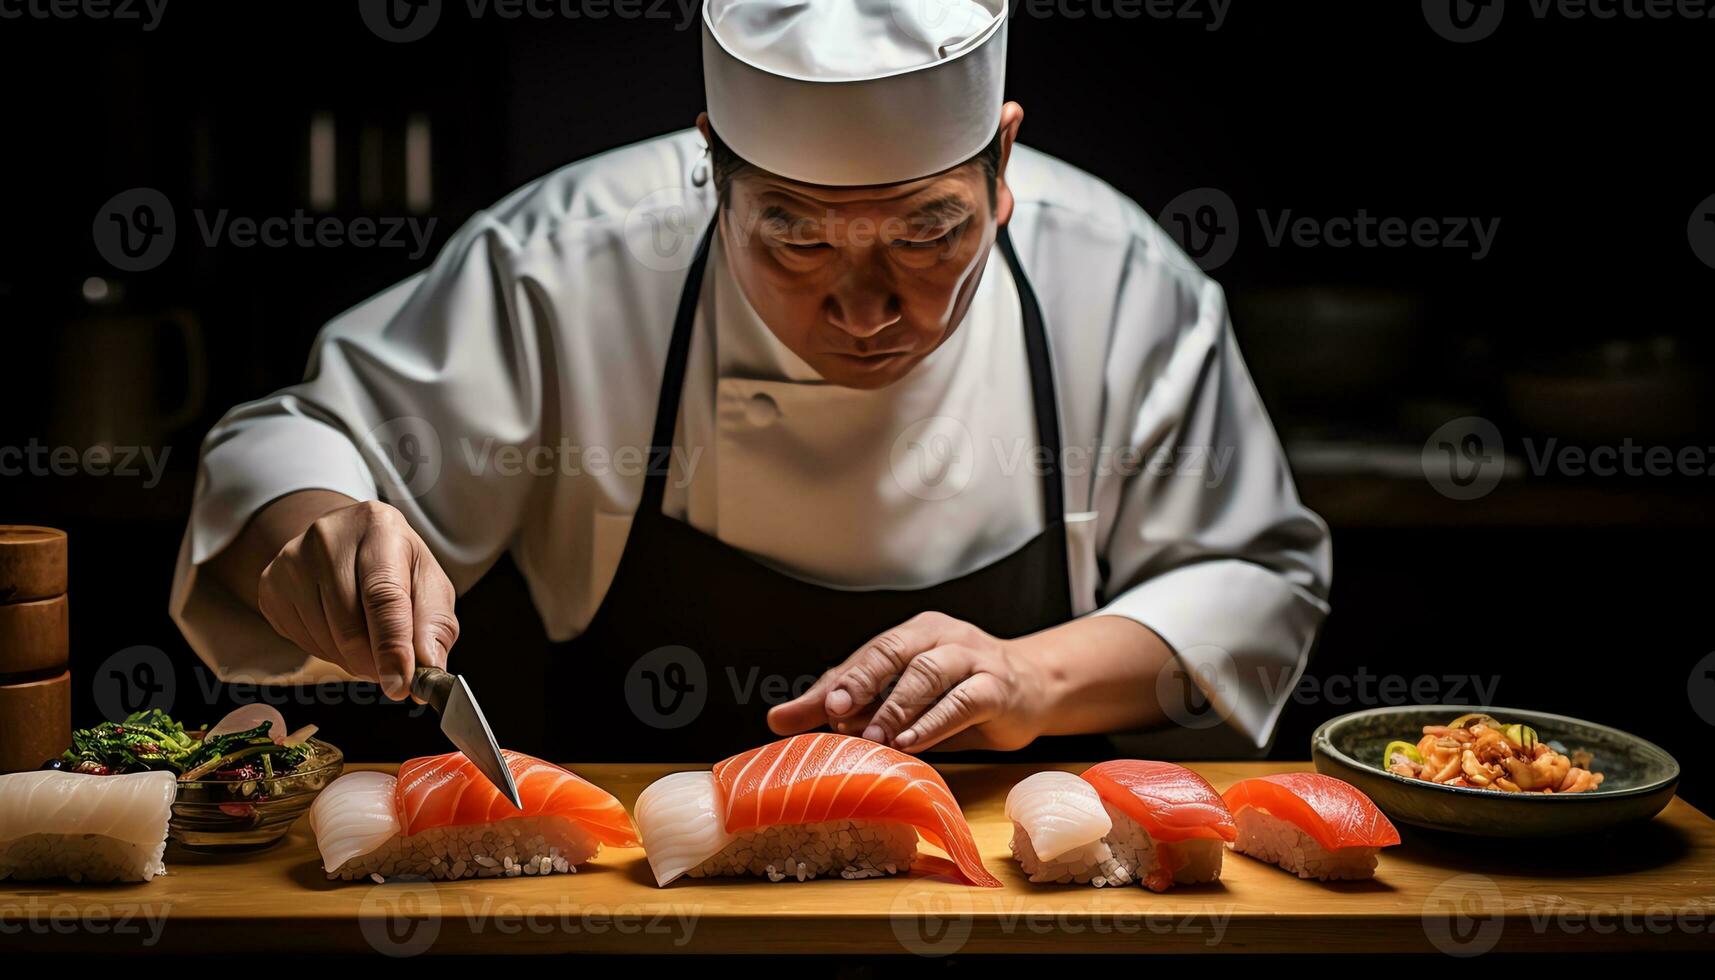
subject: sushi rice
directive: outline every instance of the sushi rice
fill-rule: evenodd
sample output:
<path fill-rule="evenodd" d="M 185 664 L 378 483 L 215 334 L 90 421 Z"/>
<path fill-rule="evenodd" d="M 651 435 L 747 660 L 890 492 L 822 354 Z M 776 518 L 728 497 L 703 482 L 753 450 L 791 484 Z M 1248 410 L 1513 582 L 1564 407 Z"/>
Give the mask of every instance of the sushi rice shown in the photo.
<path fill-rule="evenodd" d="M 1221 840 L 1204 838 L 1169 842 L 1158 841 L 1128 815 L 1104 800 L 1102 806 L 1112 823 L 1112 829 L 1101 838 L 1045 861 L 1038 856 L 1023 824 L 1015 823 L 1011 851 L 1033 883 L 1088 884 L 1098 887 L 1140 884 L 1155 891 L 1164 891 L 1171 884 L 1192 884 L 1219 880 L 1224 848 Z"/>
<path fill-rule="evenodd" d="M 871 878 L 908 872 L 917 857 L 917 833 L 908 825 L 882 821 L 844 820 L 805 825 L 777 825 L 742 834 L 712 858 L 685 873 L 690 877 L 754 875 L 778 882 L 789 880 L 803 881 L 833 874 L 848 880 Z"/>
<path fill-rule="evenodd" d="M 1305 879 L 1332 880 L 1363 880 L 1372 878 L 1378 865 L 1378 847 L 1352 846 L 1328 850 L 1293 823 L 1255 807 L 1243 807 L 1234 815 L 1239 835 L 1232 847 L 1235 851 L 1267 863 L 1272 863 Z"/>
<path fill-rule="evenodd" d="M 392 836 L 373 851 L 346 860 L 328 873 L 330 879 L 417 877 L 432 879 L 486 878 L 576 872 L 576 865 L 588 861 L 599 850 L 599 842 L 568 820 L 558 817 L 525 817 L 486 825 L 448 826 L 409 836 Z"/>

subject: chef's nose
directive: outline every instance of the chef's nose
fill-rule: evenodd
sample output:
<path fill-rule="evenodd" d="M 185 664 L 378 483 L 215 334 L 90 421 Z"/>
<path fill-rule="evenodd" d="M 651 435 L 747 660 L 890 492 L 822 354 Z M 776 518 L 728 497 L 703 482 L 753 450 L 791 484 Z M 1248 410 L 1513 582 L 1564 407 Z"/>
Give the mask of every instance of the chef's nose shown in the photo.
<path fill-rule="evenodd" d="M 852 283 L 830 296 L 827 304 L 829 321 L 841 331 L 858 338 L 872 337 L 901 320 L 901 306 L 898 296 L 882 282 L 869 281 Z"/>

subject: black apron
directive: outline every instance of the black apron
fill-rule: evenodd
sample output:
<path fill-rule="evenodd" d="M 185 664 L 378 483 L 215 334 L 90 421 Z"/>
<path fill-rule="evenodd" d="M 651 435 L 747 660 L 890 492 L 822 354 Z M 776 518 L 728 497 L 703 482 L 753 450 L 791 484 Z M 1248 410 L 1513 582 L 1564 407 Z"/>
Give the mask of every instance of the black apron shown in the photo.
<path fill-rule="evenodd" d="M 766 723 L 767 708 L 790 699 L 873 637 L 923 611 L 941 611 L 1004 639 L 1025 635 L 1071 620 L 1059 426 L 1048 346 L 1040 309 L 1004 227 L 997 241 L 1018 288 L 1031 379 L 1035 422 L 1047 463 L 1042 474 L 1043 531 L 1014 553 L 956 579 L 921 589 L 859 591 L 830 588 L 795 579 L 661 511 L 693 328 L 714 225 L 703 236 L 681 292 L 655 419 L 650 465 L 625 548 L 609 589 L 588 628 L 575 639 L 551 650 L 545 713 L 547 748 L 553 758 L 590 758 L 593 738 L 604 757 L 646 761 L 713 761 L 776 740 Z M 1040 739 L 1033 748 L 1070 759 L 1106 756 L 1105 740 Z"/>

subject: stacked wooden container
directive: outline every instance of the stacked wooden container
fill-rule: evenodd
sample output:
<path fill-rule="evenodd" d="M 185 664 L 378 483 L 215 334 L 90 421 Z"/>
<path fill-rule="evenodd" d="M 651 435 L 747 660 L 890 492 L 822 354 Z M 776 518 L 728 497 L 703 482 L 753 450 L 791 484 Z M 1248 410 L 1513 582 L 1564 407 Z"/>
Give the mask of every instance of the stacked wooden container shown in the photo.
<path fill-rule="evenodd" d="M 32 770 L 62 753 L 70 744 L 69 625 L 67 591 L 67 538 L 64 532 L 44 527 L 0 525 L 0 772 Z"/>

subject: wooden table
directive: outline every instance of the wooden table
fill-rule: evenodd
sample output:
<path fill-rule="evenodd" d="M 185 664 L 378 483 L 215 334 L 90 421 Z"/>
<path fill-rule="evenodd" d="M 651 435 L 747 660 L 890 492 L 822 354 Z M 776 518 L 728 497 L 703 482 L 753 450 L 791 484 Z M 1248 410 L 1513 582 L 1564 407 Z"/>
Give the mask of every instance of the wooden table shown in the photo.
<path fill-rule="evenodd" d="M 1007 789 L 1037 766 L 943 766 L 976 834 L 985 862 L 1006 884 L 1002 890 L 957 884 L 945 858 L 924 858 L 909 878 L 772 883 L 745 879 L 686 880 L 658 889 L 640 850 L 606 850 L 579 874 L 448 883 L 334 883 L 326 881 L 305 819 L 281 843 L 261 852 L 212 858 L 169 847 L 169 875 L 146 884 L 115 886 L 0 882 L 0 949 L 44 952 L 200 951 L 414 953 L 679 952 L 946 955 L 954 953 L 1431 952 L 1715 949 L 1715 822 L 1677 798 L 1654 822 L 1598 847 L 1445 839 L 1406 830 L 1404 845 L 1384 851 L 1376 881 L 1328 884 L 1306 881 L 1242 856 L 1228 854 L 1220 882 L 1154 894 L 1141 889 L 1032 885 L 1008 856 L 1009 825 L 1001 812 Z M 630 805 L 643 787 L 673 766 L 590 765 L 574 767 Z M 1220 790 L 1246 776 L 1306 767 L 1297 763 L 1193 763 Z"/>

